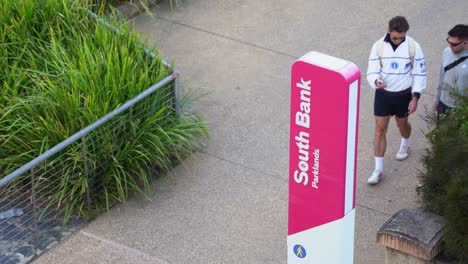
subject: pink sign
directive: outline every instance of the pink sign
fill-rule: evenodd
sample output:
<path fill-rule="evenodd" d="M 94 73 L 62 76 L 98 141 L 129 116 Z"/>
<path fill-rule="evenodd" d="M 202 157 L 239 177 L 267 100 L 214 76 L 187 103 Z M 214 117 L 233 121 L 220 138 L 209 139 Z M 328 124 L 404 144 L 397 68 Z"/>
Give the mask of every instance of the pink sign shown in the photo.
<path fill-rule="evenodd" d="M 360 76 L 360 70 L 352 63 L 317 52 L 310 52 L 295 62 L 292 67 L 291 90 L 290 145 L 288 229 L 288 263 L 311 263 L 310 261 L 323 261 L 312 263 L 352 263 L 354 231 L 355 185 L 358 127 Z M 338 254 L 337 250 L 342 250 L 344 254 Z M 350 258 L 351 262 L 347 262 L 344 258 Z M 336 253 L 327 254 L 329 250 Z"/>

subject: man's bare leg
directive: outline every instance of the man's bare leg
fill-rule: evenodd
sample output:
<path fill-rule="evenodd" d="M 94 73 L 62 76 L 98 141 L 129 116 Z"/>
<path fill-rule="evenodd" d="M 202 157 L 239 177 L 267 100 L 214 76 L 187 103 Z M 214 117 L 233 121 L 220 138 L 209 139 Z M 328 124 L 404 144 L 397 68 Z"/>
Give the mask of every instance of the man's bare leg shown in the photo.
<path fill-rule="evenodd" d="M 384 156 L 386 148 L 386 133 L 387 133 L 390 116 L 383 117 L 375 116 L 375 131 L 374 144 L 375 164 L 375 168 L 372 174 L 368 179 L 368 183 L 372 185 L 379 183 L 383 177 L 383 173 L 382 175 L 383 170 Z"/>
<path fill-rule="evenodd" d="M 379 116 L 375 116 L 375 126 L 374 147 L 374 153 L 375 157 L 384 157 L 384 156 L 386 149 L 386 135 L 388 128 L 390 117 L 390 116 L 381 117 Z"/>
<path fill-rule="evenodd" d="M 409 145 L 410 147 L 409 136 L 410 138 L 412 128 L 408 120 L 408 116 L 400 118 L 399 117 L 395 117 L 396 123 L 399 129 L 400 133 L 402 137 L 400 148 L 396 156 L 397 160 L 402 160 L 406 159 L 409 155 Z"/>

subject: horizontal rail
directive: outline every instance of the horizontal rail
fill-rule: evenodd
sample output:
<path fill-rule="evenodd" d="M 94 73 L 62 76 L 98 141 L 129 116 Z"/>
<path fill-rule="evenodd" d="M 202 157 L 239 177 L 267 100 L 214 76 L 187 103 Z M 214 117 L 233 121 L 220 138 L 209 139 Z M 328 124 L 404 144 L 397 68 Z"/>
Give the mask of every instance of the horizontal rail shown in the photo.
<path fill-rule="evenodd" d="M 0 188 L 6 185 L 21 175 L 35 167 L 40 163 L 45 160 L 49 158 L 55 154 L 88 134 L 97 128 L 105 123 L 112 118 L 118 115 L 128 109 L 154 92 L 158 89 L 169 83 L 174 80 L 178 77 L 178 73 L 174 71 L 174 73 L 168 76 L 136 96 L 128 101 L 118 108 L 102 117 L 90 125 L 82 129 L 68 138 L 45 152 L 8 175 L 0 180 Z"/>

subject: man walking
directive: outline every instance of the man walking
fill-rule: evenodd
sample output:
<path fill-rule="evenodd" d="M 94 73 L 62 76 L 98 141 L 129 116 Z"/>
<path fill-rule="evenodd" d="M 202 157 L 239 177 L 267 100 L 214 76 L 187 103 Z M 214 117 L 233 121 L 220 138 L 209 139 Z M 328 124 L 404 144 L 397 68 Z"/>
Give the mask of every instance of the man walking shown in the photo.
<path fill-rule="evenodd" d="M 438 114 L 438 119 L 441 114 L 445 114 L 450 110 L 454 110 L 456 106 L 456 99 L 455 94 L 462 95 L 467 95 L 468 93 L 468 25 L 459 24 L 452 28 L 448 33 L 447 41 L 449 46 L 443 50 L 439 81 L 437 89 L 436 99 L 434 105 L 434 109 Z"/>
<path fill-rule="evenodd" d="M 386 134 L 391 116 L 395 116 L 395 120 L 402 138 L 399 151 L 396 155 L 396 160 L 405 160 L 409 154 L 410 143 L 409 138 L 411 134 L 411 126 L 408 120 L 409 115 L 416 111 L 419 98 L 426 85 L 426 72 L 424 55 L 420 46 L 417 42 L 406 34 L 409 29 L 409 25 L 405 17 L 400 16 L 396 16 L 389 21 L 387 34 L 373 45 L 369 58 L 367 75 L 367 79 L 371 87 L 375 89 L 374 107 L 375 127 L 374 147 L 375 163 L 375 168 L 372 174 L 368 179 L 368 184 L 377 184 L 383 178 L 384 160 L 384 156 L 386 148 Z"/>

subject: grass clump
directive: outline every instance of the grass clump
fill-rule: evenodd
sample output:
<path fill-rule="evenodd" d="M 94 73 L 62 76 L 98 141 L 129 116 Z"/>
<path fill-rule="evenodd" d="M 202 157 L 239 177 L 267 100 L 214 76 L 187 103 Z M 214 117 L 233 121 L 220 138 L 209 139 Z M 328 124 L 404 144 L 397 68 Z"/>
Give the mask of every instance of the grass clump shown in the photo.
<path fill-rule="evenodd" d="M 148 11 L 150 6 L 155 5 L 163 1 L 164 0 L 87 0 L 88 2 L 93 8 L 98 9 L 109 9 L 109 8 L 118 6 L 119 4 L 126 3 L 132 4 L 136 6 L 140 6 L 143 10 Z M 169 2 L 171 9 L 173 9 L 177 7 L 181 7 L 181 0 L 169 0 Z"/>
<path fill-rule="evenodd" d="M 419 191 L 421 204 L 424 209 L 434 212 L 443 216 L 445 221 L 444 236 L 445 245 L 449 254 L 455 257 L 462 263 L 467 263 L 468 259 L 468 148 L 468 96 L 459 96 L 456 111 L 450 113 L 440 122 L 440 126 L 432 131 L 427 136 L 430 144 L 422 160 L 425 170 L 421 173 L 420 178 L 422 185 Z"/>
<path fill-rule="evenodd" d="M 172 69 L 165 66 L 157 53 L 155 57 L 150 57 L 144 50 L 138 34 L 134 32 L 128 24 L 112 15 L 108 17 L 110 23 L 116 27 L 118 34 L 91 16 L 87 5 L 80 1 L 58 0 L 28 0 L 20 1 L 0 0 L 0 103 L 0 179 L 105 115 L 172 73 Z M 181 160 L 189 155 L 208 135 L 206 124 L 196 115 L 183 112 L 176 114 L 173 83 L 164 87 L 137 104 L 130 111 L 120 115 L 79 141 L 69 146 L 67 151 L 37 167 L 36 192 L 39 200 L 43 198 L 45 208 L 61 208 L 66 212 L 65 217 L 76 215 L 88 217 L 109 207 L 116 202 L 124 202 L 132 192 L 148 192 L 151 175 L 169 169 L 175 160 Z M 9 188 L 20 188 L 13 183 Z"/>

